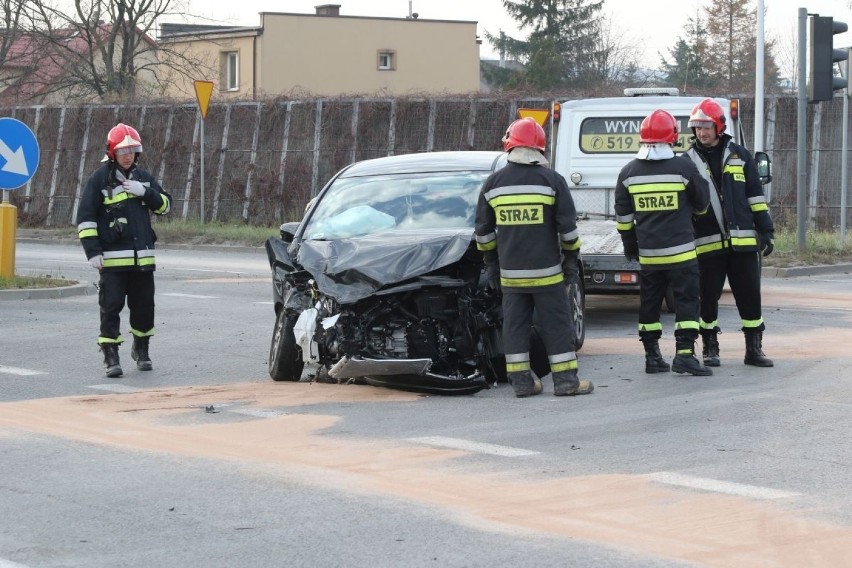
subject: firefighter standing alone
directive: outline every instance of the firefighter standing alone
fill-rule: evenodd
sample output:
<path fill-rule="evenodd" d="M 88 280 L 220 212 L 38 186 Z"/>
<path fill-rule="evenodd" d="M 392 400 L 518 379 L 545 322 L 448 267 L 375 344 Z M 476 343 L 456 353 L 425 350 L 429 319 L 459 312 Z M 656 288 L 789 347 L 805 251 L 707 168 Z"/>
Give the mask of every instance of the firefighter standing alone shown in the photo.
<path fill-rule="evenodd" d="M 120 331 L 120 312 L 128 302 L 130 331 L 133 336 L 132 358 L 136 360 L 138 369 L 144 371 L 153 369 L 149 354 L 149 339 L 154 333 L 154 272 L 155 268 L 154 245 L 156 238 L 151 225 L 150 213 L 161 215 L 169 213 L 171 198 L 149 173 L 137 167 L 137 160 L 143 150 L 141 137 L 133 127 L 120 123 L 108 131 L 107 150 L 103 165 L 91 175 L 82 195 L 76 221 L 80 240 L 90 264 L 99 271 L 100 334 L 98 340 L 108 377 L 122 376 L 118 349 L 123 340 Z"/>
<path fill-rule="evenodd" d="M 646 353 L 645 373 L 675 372 L 696 375 L 712 375 L 712 371 L 700 363 L 693 353 L 699 327 L 699 271 L 693 233 L 692 216 L 705 214 L 709 203 L 709 187 L 693 163 L 685 157 L 674 157 L 673 146 L 679 137 L 679 127 L 676 119 L 669 112 L 657 109 L 642 121 L 640 128 L 640 148 L 636 157 L 623 167 L 619 174 L 615 190 L 615 208 L 617 228 L 621 236 L 626 258 L 639 261 L 641 268 L 640 290 L 639 335 Z M 663 330 L 660 318 L 662 303 L 668 286 L 673 290 L 676 306 L 675 331 L 676 354 L 670 366 L 663 358 L 658 345 Z"/>
<path fill-rule="evenodd" d="M 774 249 L 774 229 L 754 159 L 747 149 L 734 143 L 731 136 L 725 133 L 726 123 L 724 112 L 720 104 L 708 97 L 693 108 L 688 124 L 693 130 L 696 139 L 686 154 L 697 166 L 710 185 L 710 210 L 707 215 L 695 220 L 695 236 L 701 276 L 701 329 L 704 363 L 709 366 L 720 366 L 718 304 L 727 277 L 742 323 L 746 346 L 744 364 L 762 367 L 773 367 L 773 362 L 762 352 L 762 336 L 765 328 L 761 306 L 759 250 L 767 257 Z"/>
<path fill-rule="evenodd" d="M 483 252 L 489 286 L 502 289 L 503 339 L 508 378 L 518 398 L 539 394 L 542 390 L 540 379 L 533 374 L 530 364 L 530 335 L 534 311 L 537 315 L 536 325 L 547 351 L 556 396 L 587 394 L 594 390 L 592 382 L 578 379 L 572 316 L 566 283 L 577 279 L 580 243 L 573 200 L 564 177 L 548 167 L 544 154 L 546 139 L 543 128 L 530 117 L 513 121 L 502 141 L 509 160 L 506 166 L 491 174 L 482 187 L 477 206 L 475 235 L 478 249 Z"/>

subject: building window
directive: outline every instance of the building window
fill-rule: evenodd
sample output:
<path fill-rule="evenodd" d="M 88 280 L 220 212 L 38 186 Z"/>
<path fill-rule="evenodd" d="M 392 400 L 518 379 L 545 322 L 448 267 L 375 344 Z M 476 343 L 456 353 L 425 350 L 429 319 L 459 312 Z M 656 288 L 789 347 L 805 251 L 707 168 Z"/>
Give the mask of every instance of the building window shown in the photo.
<path fill-rule="evenodd" d="M 391 50 L 379 50 L 377 54 L 377 66 L 378 70 L 396 70 L 396 57 L 395 51 Z"/>
<path fill-rule="evenodd" d="M 239 53 L 235 51 L 221 53 L 221 89 L 225 91 L 239 91 Z"/>

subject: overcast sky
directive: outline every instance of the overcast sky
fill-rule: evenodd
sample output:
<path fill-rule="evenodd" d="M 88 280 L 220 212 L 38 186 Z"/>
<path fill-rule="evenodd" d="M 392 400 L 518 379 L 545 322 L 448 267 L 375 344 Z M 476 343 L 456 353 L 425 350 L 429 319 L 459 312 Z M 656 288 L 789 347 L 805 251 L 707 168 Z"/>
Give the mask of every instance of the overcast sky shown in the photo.
<path fill-rule="evenodd" d="M 478 22 L 477 32 L 482 36 L 486 30 L 494 35 L 501 30 L 518 39 L 525 37 L 527 33 L 518 31 L 513 20 L 507 16 L 500 0 L 378 0 L 238 0 L 190 0 L 191 12 L 225 23 L 248 26 L 259 25 L 259 12 L 315 13 L 315 6 L 325 4 L 340 4 L 340 15 L 355 16 L 406 17 L 411 11 L 426 19 L 458 20 Z M 605 0 L 603 10 L 611 19 L 619 35 L 638 45 L 642 53 L 640 63 L 651 68 L 659 67 L 660 53 L 667 57 L 690 17 L 695 17 L 701 7 L 711 4 L 709 0 Z M 798 8 L 807 8 L 809 13 L 831 16 L 852 26 L 852 13 L 847 6 L 847 0 L 763 0 L 767 12 L 765 24 L 766 34 L 787 45 L 790 52 L 794 54 L 798 31 Z M 836 45 L 852 46 L 852 33 L 840 35 Z M 484 40 L 480 52 L 483 59 L 496 55 Z M 757 6 L 757 0 L 752 0 L 752 5 Z"/>

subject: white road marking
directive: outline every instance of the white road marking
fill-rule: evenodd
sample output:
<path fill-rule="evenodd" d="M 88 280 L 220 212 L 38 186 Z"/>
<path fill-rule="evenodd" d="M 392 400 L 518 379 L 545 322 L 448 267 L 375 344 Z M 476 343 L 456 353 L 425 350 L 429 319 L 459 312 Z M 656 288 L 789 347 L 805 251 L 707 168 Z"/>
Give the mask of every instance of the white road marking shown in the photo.
<path fill-rule="evenodd" d="M 145 389 L 141 389 L 117 383 L 111 384 L 88 385 L 88 388 L 110 392 L 119 393 L 133 393 L 140 392 Z"/>
<path fill-rule="evenodd" d="M 241 408 L 239 409 L 229 410 L 229 412 L 252 417 L 261 418 L 270 418 L 288 415 L 288 413 L 282 410 L 270 409 L 263 409 Z"/>
<path fill-rule="evenodd" d="M 203 295 L 199 295 L 179 293 L 164 293 L 160 296 L 167 296 L 188 298 L 205 299 L 216 299 L 216 296 Z"/>
<path fill-rule="evenodd" d="M 654 481 L 665 484 L 691 488 L 706 491 L 740 496 L 749 498 L 769 500 L 776 499 L 792 498 L 801 495 L 798 493 L 762 487 L 697 477 L 671 472 L 656 472 L 646 476 Z"/>
<path fill-rule="evenodd" d="M 216 273 L 232 274 L 239 275 L 248 274 L 247 272 L 239 271 L 233 271 L 217 269 L 202 269 L 184 268 L 180 268 L 180 270 L 188 272 Z"/>
<path fill-rule="evenodd" d="M 29 568 L 22 564 L 17 563 L 1 558 L 0 559 L 0 568 Z"/>
<path fill-rule="evenodd" d="M 506 457 L 518 457 L 534 455 L 538 454 L 539 452 L 499 445 L 484 443 L 461 439 L 436 436 L 424 437 L 408 438 L 409 441 L 421 443 L 434 446 L 471 451 L 471 452 L 488 454 Z"/>
<path fill-rule="evenodd" d="M 30 369 L 13 367 L 9 366 L 0 365 L 0 373 L 10 374 L 15 375 L 27 376 L 47 374 L 47 372 Z"/>
<path fill-rule="evenodd" d="M 272 305 L 275 303 L 271 301 L 257 301 L 252 303 L 262 305 Z"/>

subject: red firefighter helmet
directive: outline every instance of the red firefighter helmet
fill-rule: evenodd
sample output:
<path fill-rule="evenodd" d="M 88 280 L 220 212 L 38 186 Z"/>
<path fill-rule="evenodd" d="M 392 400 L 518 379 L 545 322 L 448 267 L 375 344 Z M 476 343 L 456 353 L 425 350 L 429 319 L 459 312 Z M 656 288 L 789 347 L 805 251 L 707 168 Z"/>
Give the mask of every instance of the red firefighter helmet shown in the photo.
<path fill-rule="evenodd" d="M 642 121 L 640 128 L 640 142 L 648 144 L 659 143 L 665 143 L 673 145 L 677 142 L 679 134 L 679 126 L 677 121 L 672 114 L 664 110 L 656 109 Z"/>
<path fill-rule="evenodd" d="M 688 124 L 689 128 L 701 127 L 710 128 L 712 124 L 715 124 L 716 134 L 721 135 L 726 128 L 726 120 L 724 111 L 721 105 L 712 99 L 708 98 L 703 100 L 694 107 L 691 112 Z"/>
<path fill-rule="evenodd" d="M 524 147 L 533 148 L 543 152 L 546 144 L 546 136 L 543 128 L 531 117 L 527 117 L 516 120 L 510 124 L 502 140 L 504 151 L 508 151 L 516 147 Z"/>
<path fill-rule="evenodd" d="M 109 131 L 107 138 L 107 155 L 109 159 L 115 161 L 117 153 L 121 154 L 129 152 L 140 153 L 143 151 L 141 138 L 136 129 L 123 123 L 119 123 Z"/>

